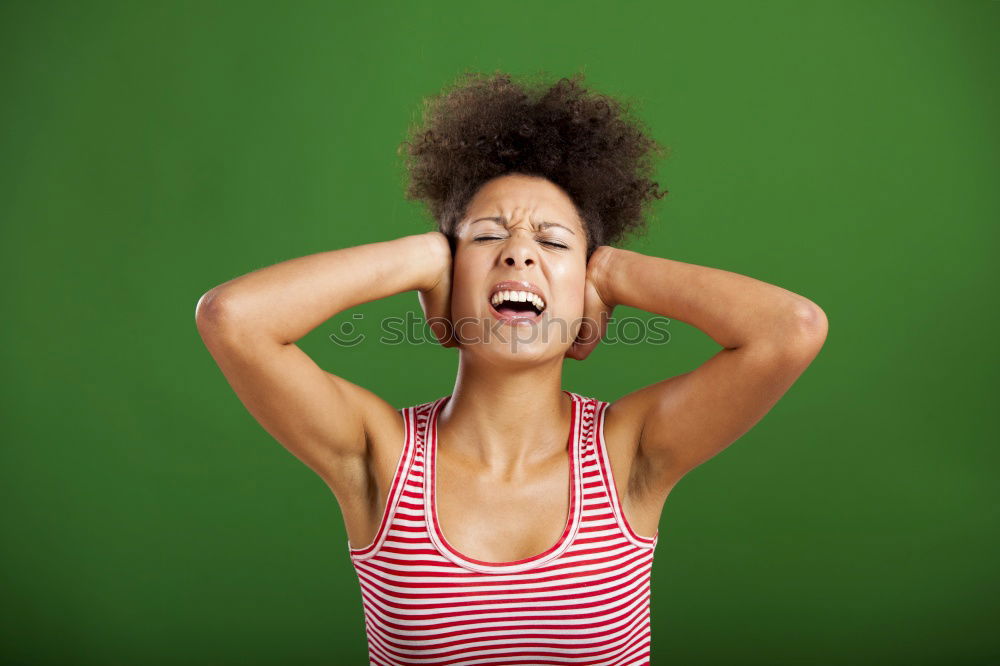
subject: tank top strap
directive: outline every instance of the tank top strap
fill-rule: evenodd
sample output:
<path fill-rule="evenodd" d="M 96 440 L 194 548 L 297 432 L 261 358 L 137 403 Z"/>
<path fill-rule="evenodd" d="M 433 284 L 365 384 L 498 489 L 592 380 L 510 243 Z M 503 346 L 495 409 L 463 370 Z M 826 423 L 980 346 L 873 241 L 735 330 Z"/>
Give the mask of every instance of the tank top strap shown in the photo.
<path fill-rule="evenodd" d="M 390 489 L 376 535 L 370 544 L 361 548 L 352 548 L 348 542 L 349 557 L 355 561 L 363 561 L 369 559 L 378 553 L 392 524 L 400 501 L 408 491 L 408 487 L 413 485 L 411 478 L 415 460 L 422 459 L 429 415 L 433 406 L 438 401 L 431 401 L 423 404 L 402 408 L 398 411 L 402 414 L 404 430 L 403 447 L 392 478 Z"/>
<path fill-rule="evenodd" d="M 413 439 L 415 454 L 422 459 L 426 450 L 430 417 L 436 406 L 448 396 L 443 396 L 435 400 L 411 407 L 413 424 Z"/>
<path fill-rule="evenodd" d="M 600 490 L 605 496 L 607 503 L 611 508 L 617 527 L 628 541 L 635 546 L 651 549 L 655 547 L 658 540 L 658 529 L 652 538 L 635 533 L 625 515 L 618 495 L 618 489 L 619 483 L 628 483 L 623 479 L 616 481 L 613 474 L 607 443 L 604 436 L 604 427 L 606 411 L 610 406 L 610 402 L 592 399 L 594 407 L 594 420 L 592 433 L 588 441 L 588 446 L 585 454 L 599 472 L 602 482 Z"/>
<path fill-rule="evenodd" d="M 579 454 L 581 459 L 593 457 L 595 453 L 595 432 L 596 418 L 601 402 L 595 398 L 578 394 L 574 394 L 576 400 L 580 401 L 581 409 L 580 413 L 579 450 Z"/>

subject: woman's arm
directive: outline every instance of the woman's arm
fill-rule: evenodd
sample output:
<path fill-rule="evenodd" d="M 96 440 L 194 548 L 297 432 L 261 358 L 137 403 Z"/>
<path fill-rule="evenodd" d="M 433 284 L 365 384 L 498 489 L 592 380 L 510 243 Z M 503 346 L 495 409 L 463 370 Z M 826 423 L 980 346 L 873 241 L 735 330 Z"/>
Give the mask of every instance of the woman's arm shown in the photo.
<path fill-rule="evenodd" d="M 382 433 L 372 432 L 398 416 L 394 408 L 371 392 L 321 369 L 295 343 L 310 331 L 343 310 L 404 291 L 421 290 L 421 298 L 437 298 L 438 287 L 450 274 L 451 258 L 446 239 L 436 231 L 391 240 L 313 254 L 275 264 L 225 282 L 204 294 L 196 305 L 196 322 L 201 338 L 239 398 L 260 424 L 294 455 L 320 475 L 338 495 L 359 490 L 364 471 L 360 464 L 370 441 Z"/>
<path fill-rule="evenodd" d="M 236 319 L 243 334 L 266 338 L 281 345 L 296 342 L 319 325 L 341 312 L 361 304 L 411 290 L 429 290 L 441 277 L 442 268 L 451 260 L 449 249 L 440 232 L 429 232 L 396 239 L 317 253 L 275 264 L 225 282 L 203 295 L 196 306 L 198 323 L 224 324 Z"/>
<path fill-rule="evenodd" d="M 595 251 L 588 266 L 588 278 L 608 311 L 621 304 L 682 321 L 700 329 L 724 348 L 695 370 L 656 383 L 622 397 L 608 408 L 605 426 L 618 441 L 635 442 L 634 455 L 648 472 L 646 482 L 663 497 L 686 472 L 717 454 L 756 424 L 804 371 L 824 344 L 828 326 L 824 311 L 809 299 L 768 283 L 728 271 L 602 246 Z"/>

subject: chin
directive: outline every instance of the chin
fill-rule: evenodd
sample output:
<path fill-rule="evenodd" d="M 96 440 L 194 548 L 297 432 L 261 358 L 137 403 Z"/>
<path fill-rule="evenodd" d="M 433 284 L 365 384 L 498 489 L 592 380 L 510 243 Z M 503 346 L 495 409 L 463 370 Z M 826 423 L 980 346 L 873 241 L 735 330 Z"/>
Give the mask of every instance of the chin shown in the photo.
<path fill-rule="evenodd" d="M 472 330 L 472 326 L 467 327 L 463 336 L 471 341 L 460 343 L 461 349 L 491 363 L 518 364 L 524 363 L 531 364 L 563 358 L 568 348 L 561 335 L 560 326 L 544 327 L 545 322 L 512 324 L 499 321 L 488 315 L 479 321 L 483 322 Z"/>

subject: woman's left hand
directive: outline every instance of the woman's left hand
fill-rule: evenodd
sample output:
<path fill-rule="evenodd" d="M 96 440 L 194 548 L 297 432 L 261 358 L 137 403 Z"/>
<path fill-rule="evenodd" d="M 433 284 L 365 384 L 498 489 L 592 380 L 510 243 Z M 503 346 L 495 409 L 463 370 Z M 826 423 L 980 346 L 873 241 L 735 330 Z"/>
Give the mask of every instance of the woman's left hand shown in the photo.
<path fill-rule="evenodd" d="M 593 252 L 588 262 L 585 292 L 583 319 L 576 339 L 565 354 L 566 357 L 582 361 L 590 354 L 604 336 L 615 305 L 609 295 L 610 291 L 606 282 L 608 276 L 605 267 L 610 254 L 614 252 L 614 248 L 607 246 L 599 246 Z"/>

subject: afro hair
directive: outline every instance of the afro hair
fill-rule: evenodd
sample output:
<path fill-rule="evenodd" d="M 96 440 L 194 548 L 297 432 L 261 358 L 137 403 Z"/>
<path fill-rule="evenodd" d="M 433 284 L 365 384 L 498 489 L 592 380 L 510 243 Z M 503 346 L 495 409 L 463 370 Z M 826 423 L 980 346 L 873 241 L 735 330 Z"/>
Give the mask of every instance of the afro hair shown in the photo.
<path fill-rule="evenodd" d="M 645 132 L 641 121 L 629 116 L 627 106 L 613 97 L 589 91 L 581 84 L 582 72 L 551 84 L 539 81 L 516 82 L 511 75 L 499 71 L 489 74 L 467 71 L 441 93 L 425 99 L 423 121 L 413 126 L 397 152 L 404 157 L 408 180 L 405 197 L 424 202 L 442 233 L 454 244 L 454 231 L 474 193 L 488 180 L 511 172 L 543 177 L 562 188 L 574 203 L 587 231 L 587 258 L 598 245 L 615 245 L 631 234 L 646 231 L 645 209 L 652 200 L 664 197 L 668 191 L 652 180 L 654 157 L 668 152 Z"/>

